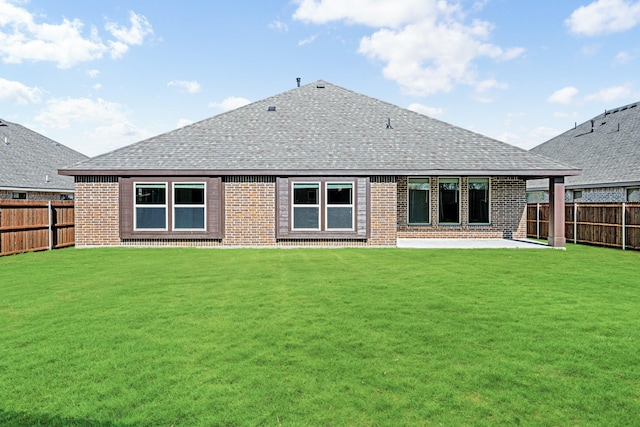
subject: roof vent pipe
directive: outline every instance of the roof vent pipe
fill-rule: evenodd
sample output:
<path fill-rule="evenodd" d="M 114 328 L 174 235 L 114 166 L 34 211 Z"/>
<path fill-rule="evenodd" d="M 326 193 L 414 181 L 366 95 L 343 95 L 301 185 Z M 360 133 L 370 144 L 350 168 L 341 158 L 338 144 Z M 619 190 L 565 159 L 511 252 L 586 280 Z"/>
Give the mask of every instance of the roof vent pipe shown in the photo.
<path fill-rule="evenodd" d="M 296 78 L 297 83 L 297 87 L 300 87 L 301 83 L 301 78 L 299 77 Z"/>
<path fill-rule="evenodd" d="M 591 120 L 591 132 L 595 131 L 594 130 L 594 120 Z"/>
<path fill-rule="evenodd" d="M 387 123 L 386 128 L 389 129 L 393 129 L 392 125 L 391 127 L 391 122 L 389 117 Z"/>

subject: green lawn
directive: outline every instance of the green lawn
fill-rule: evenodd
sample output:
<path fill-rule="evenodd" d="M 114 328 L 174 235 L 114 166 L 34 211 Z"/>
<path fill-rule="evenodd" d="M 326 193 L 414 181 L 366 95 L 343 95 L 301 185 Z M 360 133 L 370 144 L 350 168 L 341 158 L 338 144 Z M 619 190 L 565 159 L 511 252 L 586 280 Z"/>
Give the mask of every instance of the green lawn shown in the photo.
<path fill-rule="evenodd" d="M 572 245 L 565 250 L 239 249 L 69 249 L 0 258 L 0 425 L 125 427 L 132 426 L 385 426 L 531 425 L 536 426 L 636 426 L 640 424 L 640 253 Z"/>

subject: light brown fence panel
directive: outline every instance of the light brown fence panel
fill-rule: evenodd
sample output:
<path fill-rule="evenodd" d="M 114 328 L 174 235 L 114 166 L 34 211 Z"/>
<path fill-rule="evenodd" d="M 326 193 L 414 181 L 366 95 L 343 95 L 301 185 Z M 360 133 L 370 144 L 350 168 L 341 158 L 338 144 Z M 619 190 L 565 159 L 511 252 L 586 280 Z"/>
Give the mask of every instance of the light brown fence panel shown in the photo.
<path fill-rule="evenodd" d="M 578 204 L 578 229 L 577 242 L 582 243 L 615 247 L 622 247 L 622 206 L 619 202 L 614 204 Z"/>
<path fill-rule="evenodd" d="M 575 220 L 574 215 L 575 211 L 573 203 L 565 203 L 565 237 L 568 242 L 574 242 L 574 237 Z"/>
<path fill-rule="evenodd" d="M 565 203 L 565 235 L 568 242 L 572 242 L 629 249 L 640 249 L 640 203 Z M 535 231 L 539 230 L 539 238 L 544 239 L 548 237 L 548 224 L 549 212 L 548 204 L 527 204 L 527 236 L 534 238 L 538 236 Z"/>
<path fill-rule="evenodd" d="M 72 201 L 47 202 L 43 201 L 5 201 L 0 203 L 0 256 L 26 252 L 44 250 L 74 245 L 74 205 Z"/>
<path fill-rule="evenodd" d="M 74 206 L 73 202 L 61 202 L 52 202 L 52 210 L 54 230 L 53 237 L 52 248 L 56 249 L 64 247 L 73 246 L 75 242 L 75 231 Z"/>
<path fill-rule="evenodd" d="M 626 248 L 640 250 L 640 203 L 627 203 L 625 206 L 625 242 Z"/>
<path fill-rule="evenodd" d="M 528 204 L 527 209 L 527 237 L 532 238 L 546 239 L 548 237 L 549 219 L 549 208 L 548 204 L 541 204 Z"/>

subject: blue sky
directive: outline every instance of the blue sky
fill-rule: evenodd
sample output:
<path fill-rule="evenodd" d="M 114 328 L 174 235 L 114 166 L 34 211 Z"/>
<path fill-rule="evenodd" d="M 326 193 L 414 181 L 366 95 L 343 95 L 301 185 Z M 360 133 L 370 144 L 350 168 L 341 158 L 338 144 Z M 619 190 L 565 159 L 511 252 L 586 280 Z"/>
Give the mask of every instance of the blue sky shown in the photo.
<path fill-rule="evenodd" d="M 117 0 L 0 0 L 0 119 L 17 122 L 91 157 L 296 87 L 297 76 L 306 84 L 320 79 L 528 149 L 608 109 L 640 100 L 640 0 L 486 0 L 470 1 L 434 0 L 249 0 L 180 2 L 156 0 L 121 1 Z"/>

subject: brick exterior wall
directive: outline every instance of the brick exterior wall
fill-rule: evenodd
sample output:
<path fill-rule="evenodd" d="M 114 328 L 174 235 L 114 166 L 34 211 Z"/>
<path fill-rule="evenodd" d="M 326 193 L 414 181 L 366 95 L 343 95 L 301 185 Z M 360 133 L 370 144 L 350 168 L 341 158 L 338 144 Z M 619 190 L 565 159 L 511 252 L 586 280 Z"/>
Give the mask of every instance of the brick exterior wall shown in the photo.
<path fill-rule="evenodd" d="M 438 177 L 431 177 L 430 203 L 431 225 L 408 225 L 408 197 L 407 189 L 408 181 L 407 177 L 399 177 L 398 182 L 398 238 L 526 238 L 526 205 L 525 192 L 526 184 L 524 180 L 513 177 L 495 177 L 490 179 L 490 225 L 476 225 L 468 223 L 468 177 L 460 177 L 460 224 L 453 225 L 445 224 L 438 224 Z"/>
<path fill-rule="evenodd" d="M 397 200 L 397 183 L 395 177 L 373 177 L 370 186 L 371 193 L 370 208 L 370 234 L 369 245 L 374 246 L 396 246 L 397 242 L 397 233 L 398 211 L 396 202 Z"/>
<path fill-rule="evenodd" d="M 119 238 L 119 185 L 117 177 L 78 177 L 75 188 L 76 247 L 105 246 L 193 246 L 200 247 L 237 246 L 273 247 L 312 246 L 316 247 L 355 246 L 383 247 L 395 246 L 398 238 L 524 238 L 526 233 L 526 220 L 525 181 L 517 178 L 491 178 L 491 225 L 468 225 L 467 220 L 467 178 L 462 177 L 460 181 L 461 225 L 440 225 L 436 222 L 438 212 L 437 177 L 431 177 L 431 225 L 415 226 L 407 224 L 407 177 L 371 177 L 369 204 L 369 236 L 368 240 L 348 239 L 329 239 L 325 240 L 307 239 L 290 240 L 276 238 L 276 178 L 266 177 L 228 177 L 224 179 L 224 235 L 222 239 L 128 239 L 124 240 Z"/>
<path fill-rule="evenodd" d="M 106 246 L 120 245 L 119 232 L 119 185 L 115 177 L 98 177 L 91 179 L 93 177 L 82 177 L 84 182 L 76 182 L 75 187 L 76 194 L 75 207 L 75 247 Z M 103 181 L 115 181 L 116 182 L 105 182 Z"/>
<path fill-rule="evenodd" d="M 272 246 L 276 244 L 275 232 L 276 228 L 275 216 L 276 208 L 276 188 L 275 179 L 255 177 L 233 179 L 227 178 L 224 184 L 224 197 L 225 213 L 224 217 L 225 231 L 222 244 L 229 246 Z"/>

